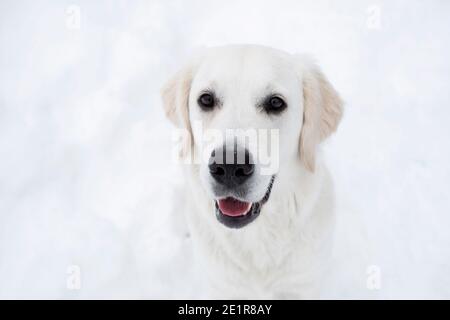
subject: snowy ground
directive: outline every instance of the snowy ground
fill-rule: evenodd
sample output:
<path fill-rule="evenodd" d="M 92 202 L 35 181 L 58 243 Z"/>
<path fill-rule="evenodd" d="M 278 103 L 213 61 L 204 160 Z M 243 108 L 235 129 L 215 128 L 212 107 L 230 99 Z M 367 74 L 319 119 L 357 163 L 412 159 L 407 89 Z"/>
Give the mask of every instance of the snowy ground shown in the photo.
<path fill-rule="evenodd" d="M 345 117 L 337 134 L 326 145 L 326 155 L 337 184 L 339 224 L 336 242 L 335 263 L 325 298 L 450 298 L 450 152 L 449 147 L 450 57 L 450 2 L 445 1 L 254 1 L 118 1 L 0 1 L 0 298 L 175 298 L 198 297 L 201 281 L 192 259 L 190 243 L 171 227 L 171 213 L 180 202 L 178 168 L 169 164 L 171 127 L 162 114 L 159 93 L 161 84 L 193 50 L 200 46 L 233 43 L 259 43 L 295 52 L 307 51 L 315 55 L 324 70 L 346 101 Z M 381 279 L 380 288 L 373 291 L 366 281 L 379 270 Z"/>

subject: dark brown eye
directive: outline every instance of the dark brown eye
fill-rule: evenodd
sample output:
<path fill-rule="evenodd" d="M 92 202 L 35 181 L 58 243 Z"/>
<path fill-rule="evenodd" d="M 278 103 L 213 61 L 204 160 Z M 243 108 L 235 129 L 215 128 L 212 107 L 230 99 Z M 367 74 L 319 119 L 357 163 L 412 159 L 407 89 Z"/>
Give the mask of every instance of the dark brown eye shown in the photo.
<path fill-rule="evenodd" d="M 266 100 L 264 104 L 264 108 L 267 113 L 271 113 L 275 114 L 280 112 L 284 110 L 286 108 L 286 104 L 283 99 L 277 96 L 271 96 Z"/>
<path fill-rule="evenodd" d="M 209 111 L 213 109 L 216 103 L 214 96 L 210 93 L 203 93 L 198 99 L 198 103 L 201 108 L 205 111 Z"/>

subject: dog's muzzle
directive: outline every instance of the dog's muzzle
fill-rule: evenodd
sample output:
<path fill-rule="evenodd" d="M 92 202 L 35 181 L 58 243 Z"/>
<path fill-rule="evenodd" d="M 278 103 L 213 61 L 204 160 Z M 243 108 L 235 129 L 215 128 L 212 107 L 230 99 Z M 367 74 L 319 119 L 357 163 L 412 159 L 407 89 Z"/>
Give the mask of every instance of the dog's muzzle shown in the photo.
<path fill-rule="evenodd" d="M 262 207 L 269 198 L 275 176 L 272 177 L 263 198 L 257 202 L 249 202 L 245 200 L 248 188 L 252 185 L 248 183 L 255 172 L 255 166 L 252 162 L 252 158 L 247 149 L 239 149 L 235 144 L 232 150 L 223 147 L 212 152 L 209 163 L 209 171 L 215 182 L 215 193 L 219 195 L 215 203 L 216 216 L 219 222 L 230 228 L 240 228 L 247 225 L 258 217 Z"/>

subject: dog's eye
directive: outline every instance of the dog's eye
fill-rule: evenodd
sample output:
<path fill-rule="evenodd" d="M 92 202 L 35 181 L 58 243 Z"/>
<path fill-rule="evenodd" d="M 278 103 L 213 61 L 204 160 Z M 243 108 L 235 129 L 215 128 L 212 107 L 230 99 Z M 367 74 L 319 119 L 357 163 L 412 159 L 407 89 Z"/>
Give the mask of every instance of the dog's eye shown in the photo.
<path fill-rule="evenodd" d="M 212 110 L 216 103 L 215 98 L 212 93 L 203 93 L 198 99 L 198 103 L 201 108 L 205 111 L 207 111 Z"/>
<path fill-rule="evenodd" d="M 283 99 L 277 96 L 271 96 L 266 100 L 264 104 L 264 108 L 267 113 L 272 113 L 276 114 L 281 112 L 282 111 L 286 108 L 286 104 Z"/>

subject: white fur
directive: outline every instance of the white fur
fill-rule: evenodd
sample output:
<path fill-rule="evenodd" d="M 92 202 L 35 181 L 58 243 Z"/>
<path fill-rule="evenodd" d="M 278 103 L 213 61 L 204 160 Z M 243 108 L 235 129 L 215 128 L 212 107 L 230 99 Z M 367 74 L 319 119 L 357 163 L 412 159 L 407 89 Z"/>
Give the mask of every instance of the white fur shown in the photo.
<path fill-rule="evenodd" d="M 189 229 L 210 283 L 210 298 L 319 298 L 322 275 L 326 268 L 334 225 L 333 204 L 333 188 L 329 174 L 317 154 L 316 146 L 336 129 L 341 116 L 342 104 L 337 94 L 317 67 L 305 56 L 293 55 L 266 47 L 245 45 L 220 47 L 207 49 L 196 57 L 170 80 L 162 91 L 167 116 L 178 126 L 191 132 L 184 147 L 197 156 L 202 147 L 202 133 L 192 129 L 191 124 L 201 122 L 204 130 L 211 129 L 222 131 L 232 128 L 251 128 L 280 129 L 279 167 L 269 200 L 262 208 L 260 216 L 250 224 L 240 229 L 230 229 L 219 223 L 214 214 L 214 195 L 211 189 L 211 179 L 205 162 L 185 166 L 188 204 L 185 212 Z M 282 94 L 289 106 L 278 116 L 269 116 L 256 108 L 255 101 L 268 93 L 268 89 Z M 219 109 L 209 113 L 203 112 L 197 105 L 197 97 L 203 89 L 212 87 L 220 96 L 223 104 Z M 249 197 L 253 202 L 261 199 L 267 189 L 271 176 L 255 176 Z"/>

